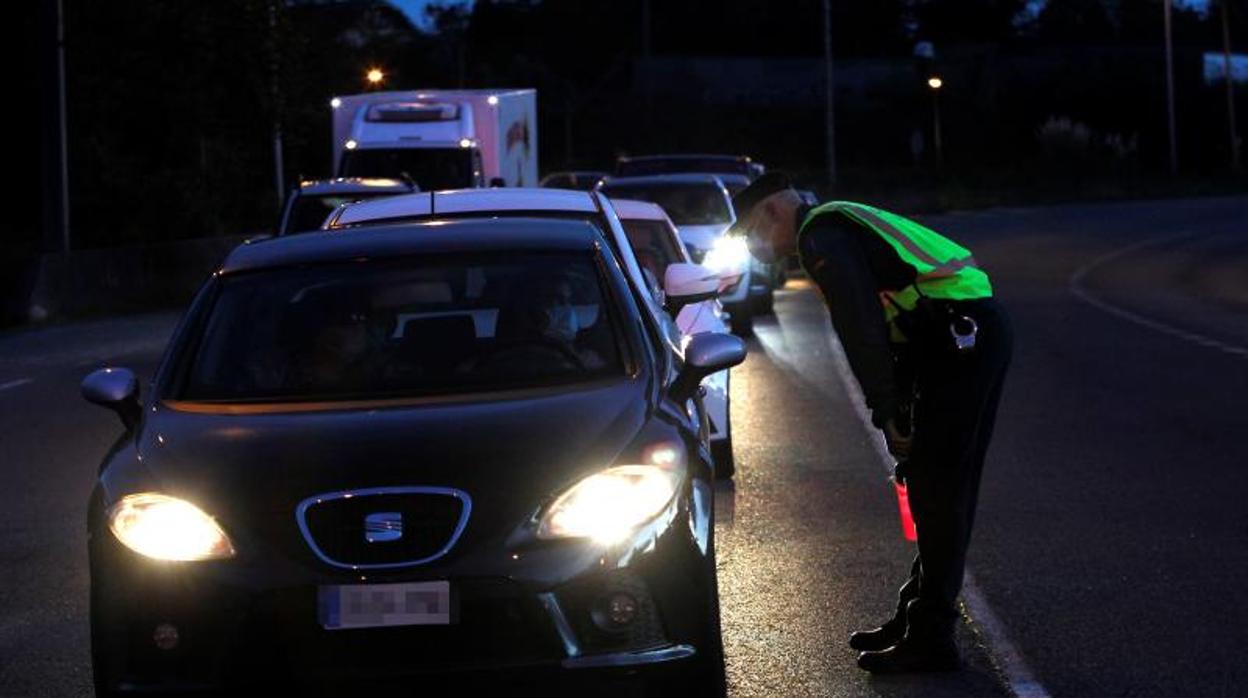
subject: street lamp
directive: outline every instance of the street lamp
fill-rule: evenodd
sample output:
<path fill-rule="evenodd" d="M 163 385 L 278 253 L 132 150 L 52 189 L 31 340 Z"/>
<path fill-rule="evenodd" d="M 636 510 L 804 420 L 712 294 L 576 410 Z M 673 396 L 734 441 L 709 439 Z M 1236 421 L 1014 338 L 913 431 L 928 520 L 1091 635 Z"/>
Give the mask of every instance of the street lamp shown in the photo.
<path fill-rule="evenodd" d="M 932 76 L 926 81 L 931 91 L 933 103 L 933 140 L 938 164 L 943 164 L 943 142 L 941 130 L 939 94 L 943 86 L 943 80 L 938 76 Z"/>
<path fill-rule="evenodd" d="M 379 86 L 385 78 L 384 72 L 378 68 L 372 68 L 367 71 L 366 78 L 367 82 L 372 86 Z"/>

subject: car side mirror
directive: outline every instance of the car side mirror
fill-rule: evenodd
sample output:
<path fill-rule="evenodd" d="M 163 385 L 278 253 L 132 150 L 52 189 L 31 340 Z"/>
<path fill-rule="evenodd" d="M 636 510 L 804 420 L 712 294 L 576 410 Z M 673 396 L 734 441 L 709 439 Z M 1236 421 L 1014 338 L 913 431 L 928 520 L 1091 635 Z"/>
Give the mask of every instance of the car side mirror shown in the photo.
<path fill-rule="evenodd" d="M 126 429 L 132 429 L 138 422 L 141 412 L 138 380 L 131 370 L 124 368 L 104 368 L 93 372 L 84 379 L 81 385 L 82 396 L 89 402 L 108 408 L 117 413 Z"/>
<path fill-rule="evenodd" d="M 743 362 L 747 353 L 744 341 L 735 335 L 723 333 L 702 333 L 691 336 L 686 343 L 684 355 L 684 365 L 671 388 L 671 396 L 681 403 L 692 398 L 703 378 L 717 372 L 728 369 Z"/>
<path fill-rule="evenodd" d="M 721 287 L 720 273 L 698 264 L 680 263 L 672 263 L 665 269 L 664 278 L 665 310 L 674 316 L 686 305 L 711 299 L 717 296 Z"/>

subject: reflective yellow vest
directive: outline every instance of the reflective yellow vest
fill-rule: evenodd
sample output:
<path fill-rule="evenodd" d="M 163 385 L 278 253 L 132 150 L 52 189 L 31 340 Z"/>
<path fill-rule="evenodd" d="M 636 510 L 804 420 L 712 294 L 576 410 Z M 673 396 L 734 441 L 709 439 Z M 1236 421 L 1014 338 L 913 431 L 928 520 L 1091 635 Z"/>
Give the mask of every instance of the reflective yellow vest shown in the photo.
<path fill-rule="evenodd" d="M 921 297 L 951 300 L 967 300 L 992 297 L 992 288 L 988 275 L 978 268 L 970 251 L 929 229 L 904 217 L 863 204 L 845 201 L 834 201 L 817 206 L 809 211 L 799 226 L 799 234 L 819 216 L 838 212 L 850 217 L 878 235 L 891 246 L 904 261 L 917 270 L 916 283 L 901 289 L 880 292 L 884 314 L 894 341 L 904 341 L 893 322 L 900 312 L 913 310 Z"/>

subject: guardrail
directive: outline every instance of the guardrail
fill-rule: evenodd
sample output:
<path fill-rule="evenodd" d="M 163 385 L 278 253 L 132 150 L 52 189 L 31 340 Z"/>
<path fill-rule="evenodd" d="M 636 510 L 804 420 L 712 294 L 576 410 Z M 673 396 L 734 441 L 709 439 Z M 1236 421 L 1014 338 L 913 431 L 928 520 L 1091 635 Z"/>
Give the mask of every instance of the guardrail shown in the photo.
<path fill-rule="evenodd" d="M 228 252 L 247 238 L 241 236 L 228 236 L 124 247 L 88 250 L 42 256 L 35 265 L 33 285 L 25 302 L 18 298 L 17 307 L 25 309 L 25 316 L 15 320 L 42 321 L 50 319 L 173 308 L 185 305 L 199 287 L 217 268 Z"/>

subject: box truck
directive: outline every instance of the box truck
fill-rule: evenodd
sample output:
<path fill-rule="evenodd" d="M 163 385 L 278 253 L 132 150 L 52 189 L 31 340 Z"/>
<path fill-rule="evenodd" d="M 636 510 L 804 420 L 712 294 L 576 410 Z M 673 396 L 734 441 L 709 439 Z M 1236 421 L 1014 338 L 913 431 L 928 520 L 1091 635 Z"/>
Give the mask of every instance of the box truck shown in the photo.
<path fill-rule="evenodd" d="M 538 175 L 535 89 L 475 89 L 471 90 L 427 90 L 376 92 L 336 97 L 330 102 L 333 109 L 333 171 L 337 177 L 385 177 L 407 179 L 424 191 L 489 186 L 538 186 Z"/>

